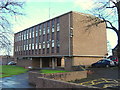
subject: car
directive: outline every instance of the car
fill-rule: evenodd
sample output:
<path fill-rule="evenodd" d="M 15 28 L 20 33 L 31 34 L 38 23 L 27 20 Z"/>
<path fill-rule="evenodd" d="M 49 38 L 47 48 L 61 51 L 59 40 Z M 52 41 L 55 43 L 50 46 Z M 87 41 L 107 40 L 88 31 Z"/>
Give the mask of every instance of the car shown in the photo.
<path fill-rule="evenodd" d="M 16 65 L 16 62 L 12 61 L 11 61 L 6 65 Z"/>
<path fill-rule="evenodd" d="M 112 60 L 115 64 L 116 65 L 118 65 L 118 57 L 113 56 L 109 56 L 108 59 Z"/>
<path fill-rule="evenodd" d="M 101 59 L 103 60 L 99 60 L 98 62 L 92 64 L 91 66 L 94 67 L 106 67 L 115 66 L 115 64 L 112 60 L 108 59 Z"/>

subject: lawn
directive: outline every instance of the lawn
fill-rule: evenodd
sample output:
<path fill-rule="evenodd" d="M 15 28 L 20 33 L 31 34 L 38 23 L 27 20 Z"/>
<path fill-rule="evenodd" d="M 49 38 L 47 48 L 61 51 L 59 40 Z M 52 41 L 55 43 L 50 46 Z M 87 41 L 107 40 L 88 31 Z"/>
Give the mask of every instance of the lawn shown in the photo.
<path fill-rule="evenodd" d="M 40 73 L 47 73 L 45 74 L 50 73 L 59 73 L 68 72 L 68 71 L 56 70 L 49 70 L 43 69 L 45 70 L 40 70 Z"/>
<path fill-rule="evenodd" d="M 8 77 L 13 75 L 17 75 L 23 73 L 24 73 L 29 70 L 22 67 L 16 66 L 4 65 L 0 65 L 0 78 L 4 77 Z"/>

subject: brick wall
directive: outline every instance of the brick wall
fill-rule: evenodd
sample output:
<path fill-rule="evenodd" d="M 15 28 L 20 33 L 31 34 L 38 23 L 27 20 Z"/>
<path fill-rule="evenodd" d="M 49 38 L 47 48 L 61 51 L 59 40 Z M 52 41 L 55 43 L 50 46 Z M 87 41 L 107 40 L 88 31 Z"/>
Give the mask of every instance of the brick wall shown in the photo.
<path fill-rule="evenodd" d="M 91 64 L 96 62 L 104 58 L 102 57 L 73 57 L 73 66 L 82 65 L 88 66 L 91 65 Z"/>
<path fill-rule="evenodd" d="M 14 61 L 14 58 L 12 57 L 1 56 L 0 59 L 0 65 L 5 65 L 9 63 L 10 61 Z"/>
<path fill-rule="evenodd" d="M 36 82 L 38 78 L 39 77 L 43 77 L 51 79 L 59 80 L 66 81 L 72 81 L 73 79 L 73 81 L 77 79 L 80 79 L 88 77 L 87 76 L 87 71 L 73 71 L 75 72 L 70 72 L 58 73 L 44 74 L 43 74 L 36 72 L 29 72 L 29 83 L 35 85 L 36 85 L 37 82 Z"/>
<path fill-rule="evenodd" d="M 32 60 L 17 60 L 17 66 L 25 67 L 32 66 Z"/>
<path fill-rule="evenodd" d="M 40 77 L 37 79 L 36 88 L 70 88 L 68 89 L 70 90 L 70 89 L 73 90 L 73 88 L 80 88 L 90 90 L 88 89 L 93 90 L 102 90 L 100 88 L 89 86 L 85 86 L 73 83 L 66 82 L 62 81 L 54 80 L 41 77 Z"/>

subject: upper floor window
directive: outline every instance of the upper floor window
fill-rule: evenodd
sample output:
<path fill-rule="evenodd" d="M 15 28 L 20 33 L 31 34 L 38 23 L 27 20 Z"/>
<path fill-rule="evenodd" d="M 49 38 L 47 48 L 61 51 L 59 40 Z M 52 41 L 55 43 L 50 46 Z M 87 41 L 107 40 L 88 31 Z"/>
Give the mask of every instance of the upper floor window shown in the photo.
<path fill-rule="evenodd" d="M 29 50 L 31 50 L 31 44 L 29 44 Z"/>
<path fill-rule="evenodd" d="M 60 33 L 59 30 L 56 34 L 56 38 L 59 42 L 60 37 Z"/>
<path fill-rule="evenodd" d="M 32 29 L 32 36 L 34 39 L 34 29 Z"/>
<path fill-rule="evenodd" d="M 51 47 L 50 46 L 50 43 L 47 43 L 47 48 Z"/>
<path fill-rule="evenodd" d="M 54 27 L 52 27 L 52 32 L 54 32 Z"/>
<path fill-rule="evenodd" d="M 39 31 L 39 35 L 43 34 L 42 33 L 42 25 L 40 25 Z"/>
<path fill-rule="evenodd" d="M 43 30 L 43 34 L 45 34 L 46 28 L 46 23 L 44 23 Z"/>
<path fill-rule="evenodd" d="M 24 50 L 26 50 L 25 44 L 23 47 L 24 47 Z"/>
<path fill-rule="evenodd" d="M 39 48 L 38 47 L 38 44 L 36 42 L 35 49 Z"/>
<path fill-rule="evenodd" d="M 52 40 L 52 47 L 54 47 L 54 40 Z"/>
<path fill-rule="evenodd" d="M 34 42 L 32 45 L 32 49 L 34 49 Z"/>
<path fill-rule="evenodd" d="M 23 39 L 23 32 L 21 38 L 22 36 L 22 41 Z"/>
<path fill-rule="evenodd" d="M 45 34 L 45 28 L 43 28 L 43 34 Z"/>
<path fill-rule="evenodd" d="M 24 40 L 26 40 L 26 31 L 24 31 Z"/>
<path fill-rule="evenodd" d="M 26 39 L 28 39 L 28 31 L 27 33 L 26 36 L 27 34 Z"/>
<path fill-rule="evenodd" d="M 38 30 L 36 28 L 36 38 L 38 35 Z"/>
<path fill-rule="evenodd" d="M 45 48 L 45 42 L 43 42 L 43 48 Z"/>
<path fill-rule="evenodd" d="M 47 33 L 50 33 L 50 27 L 47 27 Z"/>
<path fill-rule="evenodd" d="M 39 43 L 39 49 L 41 49 L 41 43 Z"/>
<path fill-rule="evenodd" d="M 54 27 L 54 18 L 52 21 L 52 27 Z"/>
<path fill-rule="evenodd" d="M 28 45 L 26 45 L 26 50 L 28 50 Z"/>
<path fill-rule="evenodd" d="M 50 31 L 50 21 L 48 21 L 47 24 L 47 33 L 51 32 Z"/>

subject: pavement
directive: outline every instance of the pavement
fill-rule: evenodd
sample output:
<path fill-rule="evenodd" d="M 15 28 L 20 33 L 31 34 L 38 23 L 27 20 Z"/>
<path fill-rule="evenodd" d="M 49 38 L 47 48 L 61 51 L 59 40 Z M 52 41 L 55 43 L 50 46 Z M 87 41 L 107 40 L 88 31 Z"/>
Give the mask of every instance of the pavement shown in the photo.
<path fill-rule="evenodd" d="M 0 85 L 2 86 L 0 88 L 2 88 L 2 90 L 5 90 L 5 88 L 12 88 L 12 89 L 16 89 L 16 88 L 35 88 L 35 86 L 33 86 L 28 83 L 28 72 L 27 73 L 24 73 L 19 75 L 15 75 L 11 77 L 5 77 L 0 79 Z M 0 90 L 1 90 L 1 89 Z"/>

